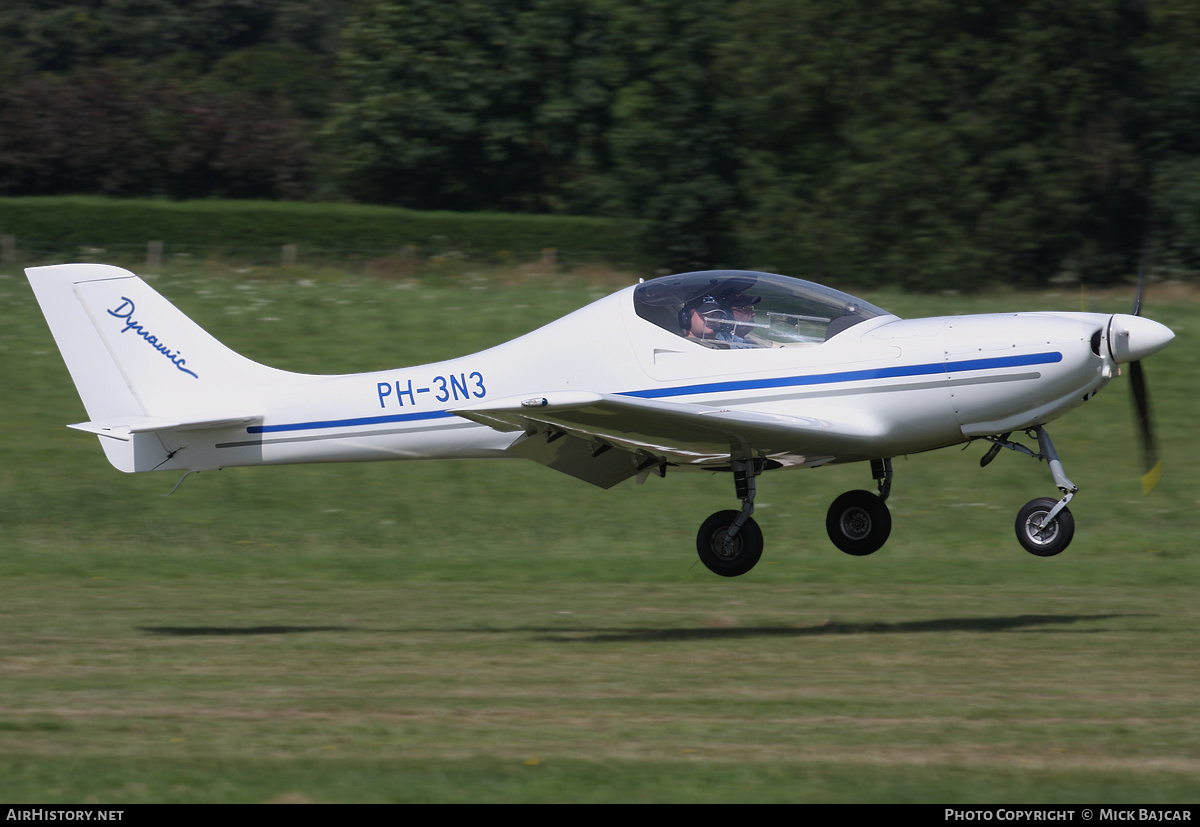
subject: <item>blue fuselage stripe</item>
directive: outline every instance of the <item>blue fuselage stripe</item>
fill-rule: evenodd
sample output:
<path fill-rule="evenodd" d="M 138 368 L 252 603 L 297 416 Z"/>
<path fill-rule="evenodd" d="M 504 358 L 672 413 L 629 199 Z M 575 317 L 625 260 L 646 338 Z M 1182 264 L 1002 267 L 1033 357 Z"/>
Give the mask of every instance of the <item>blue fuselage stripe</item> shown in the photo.
<path fill-rule="evenodd" d="M 822 374 L 708 383 L 624 392 L 617 394 L 636 398 L 655 399 L 710 393 L 784 388 L 931 375 L 967 371 L 1000 369 L 1062 362 L 1062 352 L 1043 353 L 908 366 L 878 368 Z M 385 424 L 454 417 L 448 410 L 273 425 L 253 426 L 246 429 L 249 434 L 260 434 Z"/>
<path fill-rule="evenodd" d="M 275 425 L 253 426 L 247 428 L 247 432 L 251 434 L 274 433 L 283 432 L 394 423 L 453 417 L 454 415 L 445 410 L 417 413 L 334 420 L 318 421 Z"/>
<path fill-rule="evenodd" d="M 781 388 L 930 375 L 964 371 L 1017 367 L 1062 362 L 1061 352 L 1046 353 L 920 365 L 889 367 L 823 374 L 711 383 L 627 392 L 620 395 L 651 399 L 705 393 Z"/>

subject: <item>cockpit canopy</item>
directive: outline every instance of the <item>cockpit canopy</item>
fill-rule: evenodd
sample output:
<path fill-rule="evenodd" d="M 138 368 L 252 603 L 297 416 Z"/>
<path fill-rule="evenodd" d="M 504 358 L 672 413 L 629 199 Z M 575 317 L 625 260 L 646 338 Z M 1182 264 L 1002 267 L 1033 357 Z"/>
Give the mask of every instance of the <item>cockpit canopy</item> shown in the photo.
<path fill-rule="evenodd" d="M 640 317 L 680 336 L 712 348 L 766 348 L 821 343 L 850 327 L 873 317 L 891 315 L 886 311 L 848 294 L 807 281 L 779 275 L 747 271 L 704 271 L 660 277 L 640 284 L 634 291 L 635 310 Z"/>

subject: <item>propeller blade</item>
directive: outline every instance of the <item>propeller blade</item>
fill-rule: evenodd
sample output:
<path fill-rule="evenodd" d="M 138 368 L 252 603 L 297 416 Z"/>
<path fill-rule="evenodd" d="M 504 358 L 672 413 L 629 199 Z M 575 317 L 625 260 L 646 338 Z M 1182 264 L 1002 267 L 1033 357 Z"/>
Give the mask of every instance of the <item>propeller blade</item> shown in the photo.
<path fill-rule="evenodd" d="M 1131 347 L 1131 340 L 1134 336 L 1132 325 L 1123 325 L 1118 335 L 1123 337 L 1124 348 L 1127 354 L 1135 357 L 1130 362 L 1130 377 L 1136 412 L 1136 423 L 1142 439 L 1144 473 L 1142 477 L 1143 494 L 1148 494 L 1156 487 L 1162 475 L 1163 468 L 1152 429 L 1147 388 L 1140 358 L 1166 345 L 1174 335 L 1164 327 L 1161 331 L 1144 325 L 1137 335 L 1140 347 Z M 1150 238 L 1150 226 L 1148 221 L 1145 233 L 1142 252 L 1140 257 L 1136 290 L 1131 316 L 1140 317 L 1147 278 Z"/>
<path fill-rule="evenodd" d="M 1138 277 L 1134 301 L 1131 315 L 1136 316 L 1140 316 L 1146 281 L 1146 256 L 1143 254 L 1139 267 Z"/>
<path fill-rule="evenodd" d="M 1149 402 L 1144 373 L 1140 360 L 1130 363 L 1130 378 L 1136 412 L 1136 423 L 1142 439 L 1144 473 L 1142 477 L 1143 494 L 1147 494 L 1154 489 L 1162 475 L 1162 463 L 1159 457 L 1153 433 L 1149 406 Z"/>
<path fill-rule="evenodd" d="M 1141 253 L 1139 259 L 1137 283 L 1134 302 L 1131 315 L 1140 316 L 1141 309 L 1144 293 L 1150 255 L 1150 240 L 1151 236 L 1149 220 L 1144 229 L 1144 233 Z"/>

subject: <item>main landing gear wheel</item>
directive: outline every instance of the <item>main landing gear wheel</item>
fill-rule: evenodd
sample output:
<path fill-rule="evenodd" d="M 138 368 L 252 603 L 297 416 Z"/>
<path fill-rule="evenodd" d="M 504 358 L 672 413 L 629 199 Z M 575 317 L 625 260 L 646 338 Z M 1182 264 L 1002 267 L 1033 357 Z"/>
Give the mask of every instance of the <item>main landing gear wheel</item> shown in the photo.
<path fill-rule="evenodd" d="M 1073 516 L 1067 508 L 1061 509 L 1052 521 L 1043 525 L 1045 518 L 1057 504 L 1056 500 L 1048 498 L 1038 498 L 1027 503 L 1018 513 L 1015 526 L 1018 540 L 1027 551 L 1039 557 L 1051 557 L 1065 550 L 1072 540 L 1075 526 Z"/>
<path fill-rule="evenodd" d="M 764 543 L 761 530 L 753 518 L 747 518 L 726 549 L 724 540 L 740 511 L 726 510 L 711 515 L 701 526 L 697 538 L 697 548 L 700 559 L 708 569 L 721 576 L 732 577 L 744 574 L 754 567 L 761 557 Z"/>
<path fill-rule="evenodd" d="M 867 556 L 882 547 L 890 535 L 891 519 L 890 512 L 883 500 L 871 492 L 859 490 L 844 493 L 835 500 L 828 511 L 826 525 L 830 539 L 839 550 L 854 556 Z"/>

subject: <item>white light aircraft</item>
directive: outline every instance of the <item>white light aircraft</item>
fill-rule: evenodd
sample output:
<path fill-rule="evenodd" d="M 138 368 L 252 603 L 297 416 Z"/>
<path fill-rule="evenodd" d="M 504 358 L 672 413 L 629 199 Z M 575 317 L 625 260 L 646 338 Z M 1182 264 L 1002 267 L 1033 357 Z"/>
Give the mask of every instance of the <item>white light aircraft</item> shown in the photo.
<path fill-rule="evenodd" d="M 1060 497 L 1032 499 L 1016 516 L 1016 533 L 1023 547 L 1039 557 L 1059 554 L 1071 541 L 1075 525 L 1067 506 L 1076 493 L 1043 426 L 1091 398 L 1129 363 L 1149 467 L 1157 471 L 1140 360 L 1166 346 L 1175 335 L 1166 327 L 1140 316 L 1141 284 L 1132 315 L 1058 312 L 975 315 L 904 320 L 851 295 L 786 276 L 744 271 L 714 271 L 665 276 L 631 286 L 508 343 L 456 360 L 373 373 L 325 376 L 291 373 L 260 365 L 226 348 L 134 274 L 105 264 L 69 264 L 28 269 L 27 275 L 91 420 L 69 426 L 98 435 L 109 462 L 122 471 L 199 471 L 260 464 L 504 457 L 529 459 L 603 488 L 671 470 L 728 472 L 742 508 L 720 511 L 703 522 L 696 541 L 700 559 L 715 573 L 731 577 L 750 571 L 762 554 L 763 534 L 752 517 L 758 475 L 779 469 L 868 462 L 879 492 L 852 491 L 837 497 L 827 514 L 827 530 L 835 546 L 851 555 L 867 555 L 882 547 L 892 528 L 888 507 L 893 457 L 979 440 L 989 443 L 983 465 L 1007 448 L 1046 461 Z M 1036 442 L 1036 450 L 1010 439 L 1018 431 Z"/>

